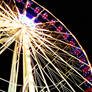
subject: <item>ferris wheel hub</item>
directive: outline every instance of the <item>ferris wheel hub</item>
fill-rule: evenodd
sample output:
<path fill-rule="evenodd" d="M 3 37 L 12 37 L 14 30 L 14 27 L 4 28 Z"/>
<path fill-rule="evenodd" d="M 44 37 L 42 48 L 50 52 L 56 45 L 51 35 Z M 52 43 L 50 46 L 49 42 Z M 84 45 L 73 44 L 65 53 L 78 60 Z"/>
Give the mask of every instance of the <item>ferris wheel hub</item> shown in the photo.
<path fill-rule="evenodd" d="M 33 18 L 31 19 L 26 16 L 27 15 L 20 14 L 19 17 L 20 22 L 29 27 L 32 29 L 36 28 L 35 27 L 35 24 Z"/>

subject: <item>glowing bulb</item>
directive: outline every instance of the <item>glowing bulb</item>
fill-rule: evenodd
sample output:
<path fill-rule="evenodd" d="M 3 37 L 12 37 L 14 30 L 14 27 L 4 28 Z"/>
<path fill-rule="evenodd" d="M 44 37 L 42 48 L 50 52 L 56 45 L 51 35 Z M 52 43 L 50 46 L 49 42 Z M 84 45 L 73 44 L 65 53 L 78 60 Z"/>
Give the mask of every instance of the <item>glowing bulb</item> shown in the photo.
<path fill-rule="evenodd" d="M 30 57 L 28 57 L 27 60 L 28 63 L 30 63 Z"/>
<path fill-rule="evenodd" d="M 29 78 L 29 79 L 31 82 L 35 82 L 33 81 L 33 77 L 30 73 Z"/>
<path fill-rule="evenodd" d="M 26 53 L 28 55 L 30 55 L 30 50 L 27 50 Z"/>
<path fill-rule="evenodd" d="M 28 26 L 32 29 L 36 26 L 35 25 L 34 20 L 27 17 L 26 15 L 20 14 L 19 16 L 19 20 L 24 24 Z"/>

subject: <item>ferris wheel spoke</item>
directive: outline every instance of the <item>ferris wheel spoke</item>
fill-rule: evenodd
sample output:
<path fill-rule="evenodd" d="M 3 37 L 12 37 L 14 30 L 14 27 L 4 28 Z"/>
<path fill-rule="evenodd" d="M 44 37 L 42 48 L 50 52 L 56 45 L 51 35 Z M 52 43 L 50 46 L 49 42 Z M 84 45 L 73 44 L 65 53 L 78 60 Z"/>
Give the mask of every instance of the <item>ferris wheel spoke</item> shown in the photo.
<path fill-rule="evenodd" d="M 35 74 L 34 78 L 35 84 L 34 85 L 37 92 L 38 92 L 38 88 L 43 88 L 43 85 L 42 80 L 44 82 L 43 78 L 42 77 L 38 72 L 38 68 L 34 68 L 36 69 L 32 71 L 34 71 L 33 74 L 34 76 Z M 32 55 L 31 54 L 31 56 L 32 56 Z M 37 66 L 38 66 L 38 65 L 37 64 Z"/>
<path fill-rule="evenodd" d="M 70 75 L 66 76 L 63 72 L 60 71 L 60 72 L 65 78 L 71 80 L 69 81 L 73 81 L 67 77 Z M 52 69 L 49 67 L 49 68 L 51 72 L 51 73 L 56 74 L 58 75 L 57 72 L 56 72 Z M 59 86 L 60 83 L 64 81 L 60 81 L 57 85 Z M 59 75 L 59 76 L 60 76 L 61 75 Z M 62 86 L 63 88 L 63 85 Z"/>
<path fill-rule="evenodd" d="M 47 74 L 43 69 L 44 68 L 41 68 L 45 73 L 51 81 L 53 84 L 53 82 Z M 59 91 L 60 92 L 60 90 L 56 87 Z M 44 89 L 43 87 L 42 91 Z M 55 83 L 54 85 L 56 86 Z"/>
<path fill-rule="evenodd" d="M 33 75 L 32 74 L 31 58 L 30 58 L 30 54 L 26 52 L 29 52 L 29 45 L 28 44 L 29 43 L 29 38 L 26 40 L 26 35 L 23 37 L 23 92 L 26 91 L 29 89 L 30 92 L 35 92 L 35 89 L 34 89 L 34 80 L 33 80 Z M 23 33 L 23 36 L 25 33 Z M 29 88 L 27 89 L 27 88 Z M 26 45 L 27 44 L 27 45 Z"/>
<path fill-rule="evenodd" d="M 36 23 L 37 26 L 41 26 L 41 25 L 45 26 L 46 24 L 50 24 L 51 25 L 50 21 L 48 21 L 44 23 L 39 22 L 41 23 L 37 22 L 39 23 Z M 59 21 L 56 20 L 55 22 L 57 23 Z M 45 28 L 45 30 L 46 30 L 46 29 Z M 57 32 L 56 31 L 56 33 L 57 33 Z"/>
<path fill-rule="evenodd" d="M 60 65 L 65 65 L 64 63 L 63 63 L 58 60 L 57 59 L 56 61 L 57 57 L 55 57 L 51 60 L 53 64 L 55 62 L 56 63 L 60 63 Z M 50 64 L 48 63 L 42 68 L 44 69 Z M 71 69 L 67 72 L 65 73 L 67 74 Z M 57 53 L 58 49 L 57 51 L 54 52 Z M 40 54 L 40 53 L 39 52 L 39 54 Z M 62 66 L 62 67 L 63 67 L 64 66 Z"/>
<path fill-rule="evenodd" d="M 14 30 L 12 29 L 17 29 L 21 27 L 21 25 L 19 24 L 17 24 L 17 22 L 12 20 L 12 21 L 5 19 L 6 20 L 1 20 L 0 22 L 0 29 L 1 27 L 0 32 L 5 31 L 9 31 L 10 29 Z M 1 19 L 2 19 L 2 17 L 0 18 Z M 8 21 L 8 25 L 7 23 Z"/>
<path fill-rule="evenodd" d="M 15 28 L 11 27 L 9 28 L 0 29 L 0 32 L 6 31 L 4 32 L 10 32 L 12 30 L 13 33 L 16 29 L 20 28 L 18 27 L 13 27 Z"/>
<path fill-rule="evenodd" d="M 52 63 L 49 59 L 44 52 L 43 52 L 46 57 L 46 61 L 47 59 L 48 61 L 57 71 L 65 81 L 67 83 L 71 89 L 71 90 L 75 91 L 74 90 L 66 80 L 60 73 L 58 69 L 53 65 L 55 64 L 52 64 Z"/>
<path fill-rule="evenodd" d="M 54 33 L 60 34 L 64 34 L 71 35 L 70 33 L 60 32 L 59 32 L 52 30 L 40 28 L 39 28 L 38 24 L 37 26 L 36 24 L 37 28 L 35 28 L 35 30 L 38 34 L 40 32 L 42 35 L 45 35 L 49 37 L 49 36 L 52 37 L 52 36 L 44 34 L 44 33 L 42 32 Z M 43 22 L 42 24 L 44 24 Z M 54 37 L 54 39 L 55 39 L 55 38 Z M 42 33 L 43 33 L 43 34 L 42 34 Z"/>
<path fill-rule="evenodd" d="M 73 70 L 86 81 L 91 85 L 92 85 L 91 82 L 90 82 L 85 78 L 76 70 L 70 65 L 66 62 L 59 56 L 57 56 L 56 52 L 55 54 L 56 56 L 60 58 L 60 59 L 64 62 Z M 53 53 L 54 53 L 54 52 L 53 51 Z"/>
<path fill-rule="evenodd" d="M 81 49 L 79 47 L 75 46 L 72 45 L 64 41 L 57 39 L 52 36 L 46 34 L 42 32 L 39 32 L 39 30 L 45 31 L 44 30 L 46 29 L 38 29 L 34 30 L 40 35 L 42 35 L 52 39 L 53 40 L 55 40 L 55 42 L 58 41 L 67 45 L 71 46 L 72 47 L 76 47 L 74 48 Z M 60 32 L 62 33 L 55 32 L 54 33 L 62 34 L 66 34 L 68 33 Z M 45 30 L 48 32 L 48 31 L 51 32 L 49 30 Z M 52 35 L 52 30 L 51 33 Z M 70 35 L 69 33 L 68 35 Z M 36 30 L 37 30 L 38 31 L 36 31 Z"/>
<path fill-rule="evenodd" d="M 27 33 L 31 39 L 32 39 L 34 44 L 36 45 L 34 46 L 38 48 L 38 50 L 40 50 L 44 55 L 42 48 L 41 47 L 43 44 L 38 45 L 33 37 L 31 37 L 29 33 Z M 38 38 L 37 39 L 40 43 L 40 39 Z M 30 44 L 31 46 L 32 49 L 32 44 Z M 37 50 L 36 49 L 36 51 L 37 51 Z M 35 56 L 35 55 L 34 54 L 34 56 Z"/>
<path fill-rule="evenodd" d="M 57 88 L 57 87 L 55 83 L 53 81 L 44 70 L 45 69 L 41 68 L 43 71 L 47 76 L 53 84 L 57 89 L 59 92 L 61 91 Z M 43 87 L 42 91 L 44 89 Z"/>
<path fill-rule="evenodd" d="M 9 38 L 7 37 L 0 39 L 0 44 L 2 44 L 6 42 Z"/>
<path fill-rule="evenodd" d="M 0 51 L 1 49 L 0 54 L 6 50 L 15 40 L 15 35 L 16 37 L 19 33 L 18 31 L 17 33 L 8 39 L 5 44 L 0 47 Z"/>
<path fill-rule="evenodd" d="M 49 76 L 43 69 L 42 67 L 42 69 L 43 71 L 52 83 L 54 85 L 58 91 L 59 92 L 61 92 L 59 88 L 58 88 L 51 75 Z M 50 73 L 48 67 L 47 69 L 50 75 Z M 57 77 L 56 76 L 56 78 L 57 78 Z"/>
<path fill-rule="evenodd" d="M 81 74 L 70 65 L 66 62 L 62 59 L 64 58 L 62 58 L 55 53 L 53 52 L 54 51 L 50 49 L 52 48 L 50 48 L 45 44 L 41 41 L 45 46 L 58 57 L 66 64 L 72 69 L 80 76 L 90 84 L 92 85 L 88 80 L 84 78 Z M 44 40 L 45 40 L 45 39 L 44 38 Z"/>
<path fill-rule="evenodd" d="M 43 73 L 41 69 L 41 67 L 37 59 L 36 54 L 35 57 L 36 62 L 38 65 L 40 72 L 42 75 L 42 77 L 47 88 L 48 92 L 50 92 L 50 90 L 47 83 Z M 34 50 L 34 46 L 32 49 Z M 35 50 L 34 53 L 35 55 Z"/>
<path fill-rule="evenodd" d="M 17 84 L 17 80 L 18 80 L 19 60 L 20 59 L 20 52 L 18 54 L 17 51 L 18 51 L 18 46 L 17 45 L 19 44 L 17 42 L 15 43 L 14 53 L 13 52 L 12 69 L 11 70 L 10 82 L 12 82 L 9 84 L 8 92 L 14 91 L 13 92 L 16 92 L 17 89 L 17 85 L 16 84 Z M 12 84 L 11 84 L 12 83 Z"/>
<path fill-rule="evenodd" d="M 44 9 L 40 11 L 40 14 L 39 12 L 35 18 L 34 16 L 34 20 L 35 20 L 40 16 L 43 11 L 44 13 Z"/>
<path fill-rule="evenodd" d="M 7 92 L 1 89 L 0 90 L 2 92 Z"/>
<path fill-rule="evenodd" d="M 5 20 L 12 21 L 14 21 L 12 19 L 1 12 L 0 11 L 0 16 L 1 18 L 5 18 Z"/>
<path fill-rule="evenodd" d="M 51 70 L 49 70 L 51 74 L 53 71 L 53 74 L 56 74 L 56 72 L 49 67 L 47 67 Z M 72 82 L 74 83 L 75 82 L 67 77 L 70 75 L 70 74 L 67 76 L 65 76 L 67 75 L 63 73 L 64 76 Z M 84 92 L 82 88 L 81 88 L 76 84 L 80 89 Z M 57 85 L 58 86 L 60 83 L 57 84 Z M 53 77 L 55 77 L 54 75 Z M 72 76 L 73 75 L 71 75 L 71 76 Z M 80 80 L 80 82 L 81 82 L 81 81 Z"/>
<path fill-rule="evenodd" d="M 15 39 L 12 40 L 8 43 L 3 45 L 0 49 L 0 54 L 1 54 L 13 43 Z M 4 45 L 5 45 L 5 46 L 4 47 Z"/>
<path fill-rule="evenodd" d="M 49 60 L 48 62 L 52 65 L 61 77 L 67 84 L 71 89 L 72 90 L 74 91 L 72 92 L 75 92 L 73 88 L 71 86 L 63 76 L 59 71 L 57 67 L 55 67 L 55 65 Z"/>
<path fill-rule="evenodd" d="M 13 16 L 12 17 L 17 20 L 15 21 L 18 21 L 18 19 L 17 17 L 13 12 L 8 5 L 4 2 L 5 6 L 7 7 L 10 12 L 9 15 L 11 13 Z"/>
<path fill-rule="evenodd" d="M 36 86 L 36 91 L 39 92 L 39 89 L 43 89 L 46 88 L 46 86 L 44 87 L 43 83 L 44 82 L 43 79 L 38 72 L 35 72 L 35 74 L 36 76 L 35 76 L 35 82 L 36 82 L 36 85 L 35 86 Z M 35 69 L 35 71 L 38 71 L 38 69 Z M 43 81 L 43 82 L 42 81 Z"/>
<path fill-rule="evenodd" d="M 85 81 L 85 78 L 80 74 L 72 67 L 73 70 L 76 71 Z M 87 81 L 90 83 L 88 80 Z M 70 66 L 70 65 L 69 64 L 69 66 Z"/>
<path fill-rule="evenodd" d="M 82 77 L 83 79 L 87 81 L 83 76 Z M 87 82 L 90 84 L 91 84 L 89 81 Z M 80 73 L 79 75 L 81 76 Z M 44 58 L 44 57 L 43 56 L 43 58 Z M 72 69 L 72 68 L 71 67 L 71 69 Z M 73 68 L 73 70 L 74 70 L 74 69 Z"/>
<path fill-rule="evenodd" d="M 79 59 L 72 55 L 66 51 L 62 49 L 59 47 L 58 47 L 54 44 L 42 37 L 37 34 L 36 34 L 32 32 L 30 33 L 34 35 L 35 35 L 41 39 L 42 41 L 43 39 L 43 43 L 45 41 L 50 44 L 53 48 L 57 48 L 57 49 L 62 51 L 75 59 L 88 66 L 89 66 L 89 65 L 83 62 Z"/>
<path fill-rule="evenodd" d="M 33 44 L 30 45 L 32 50 L 34 56 L 32 56 L 35 58 L 35 61 L 38 62 L 35 57 L 34 57 L 35 55 L 35 48 L 31 45 Z M 48 90 L 49 90 L 46 82 L 45 83 L 46 85 Z M 44 80 L 45 81 L 44 75 L 42 76 Z M 43 74 L 41 70 L 39 71 Z M 40 69 L 40 66 L 39 67 Z"/>
<path fill-rule="evenodd" d="M 8 16 L 9 16 L 15 20 L 16 20 L 15 17 L 14 17 L 6 10 L 0 5 L 0 7 L 7 15 Z M 8 9 L 10 10 L 9 7 Z M 14 14 L 13 13 L 13 15 L 14 15 Z"/>
<path fill-rule="evenodd" d="M 0 78 L 0 80 L 5 82 L 9 84 L 9 83 L 12 84 L 13 84 L 13 83 L 9 81 L 4 79 L 5 78 Z M 18 87 L 22 87 L 24 85 L 20 84 L 14 84 L 18 86 Z"/>
<path fill-rule="evenodd" d="M 2 24 L 4 21 L 10 22 L 10 20 L 4 17 L 1 17 L 0 15 L 0 23 L 2 20 Z"/>
<path fill-rule="evenodd" d="M 79 79 L 81 78 L 77 78 L 80 77 L 74 74 L 72 72 L 71 75 L 70 75 L 72 79 L 72 81 L 75 85 L 76 83 L 76 85 L 80 90 L 81 88 L 81 91 L 85 92 L 84 91 L 80 86 L 80 85 L 82 82 L 83 81 Z M 79 83 L 77 83 L 78 80 Z"/>

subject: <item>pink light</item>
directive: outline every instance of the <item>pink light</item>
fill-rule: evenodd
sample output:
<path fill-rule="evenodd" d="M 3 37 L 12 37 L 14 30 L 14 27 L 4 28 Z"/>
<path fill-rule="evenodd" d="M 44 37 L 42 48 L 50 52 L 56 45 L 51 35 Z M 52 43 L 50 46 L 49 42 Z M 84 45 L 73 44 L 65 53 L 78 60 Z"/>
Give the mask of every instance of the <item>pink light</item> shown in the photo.
<path fill-rule="evenodd" d="M 55 25 L 56 23 L 56 21 L 52 19 L 50 22 L 51 25 Z"/>
<path fill-rule="evenodd" d="M 39 7 L 36 7 L 34 10 L 35 13 L 39 13 L 40 11 Z"/>
<path fill-rule="evenodd" d="M 59 33 L 60 32 L 64 29 L 63 28 L 62 26 L 58 26 L 58 28 L 56 29 Z"/>
<path fill-rule="evenodd" d="M 47 19 L 48 18 L 48 14 L 46 13 L 45 13 L 42 15 L 43 19 Z"/>

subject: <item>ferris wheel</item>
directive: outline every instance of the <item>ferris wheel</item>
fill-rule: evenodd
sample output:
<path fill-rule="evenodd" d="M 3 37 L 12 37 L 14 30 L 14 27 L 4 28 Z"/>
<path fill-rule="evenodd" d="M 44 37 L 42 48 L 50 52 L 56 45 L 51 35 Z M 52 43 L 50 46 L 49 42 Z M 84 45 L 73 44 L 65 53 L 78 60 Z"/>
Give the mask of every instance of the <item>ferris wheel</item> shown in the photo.
<path fill-rule="evenodd" d="M 8 80 L 5 79 L 0 76 L 0 81 L 3 81 L 3 83 L 7 83 L 8 86 L 6 91 L 0 87 L 0 91 L 5 92 L 57 92 L 92 92 L 92 68 L 87 56 L 84 50 L 76 38 L 63 23 L 50 12 L 45 8 L 39 4 L 36 0 L 1 0 L 0 3 L 0 55 L 2 55 L 7 49 L 11 51 L 13 56 L 12 57 L 12 62 L 10 75 L 10 79 Z M 21 72 L 23 72 L 21 76 L 23 83 L 18 83 L 20 66 L 23 65 L 22 68 L 23 68 Z M 19 63 L 22 62 L 22 64 Z"/>

